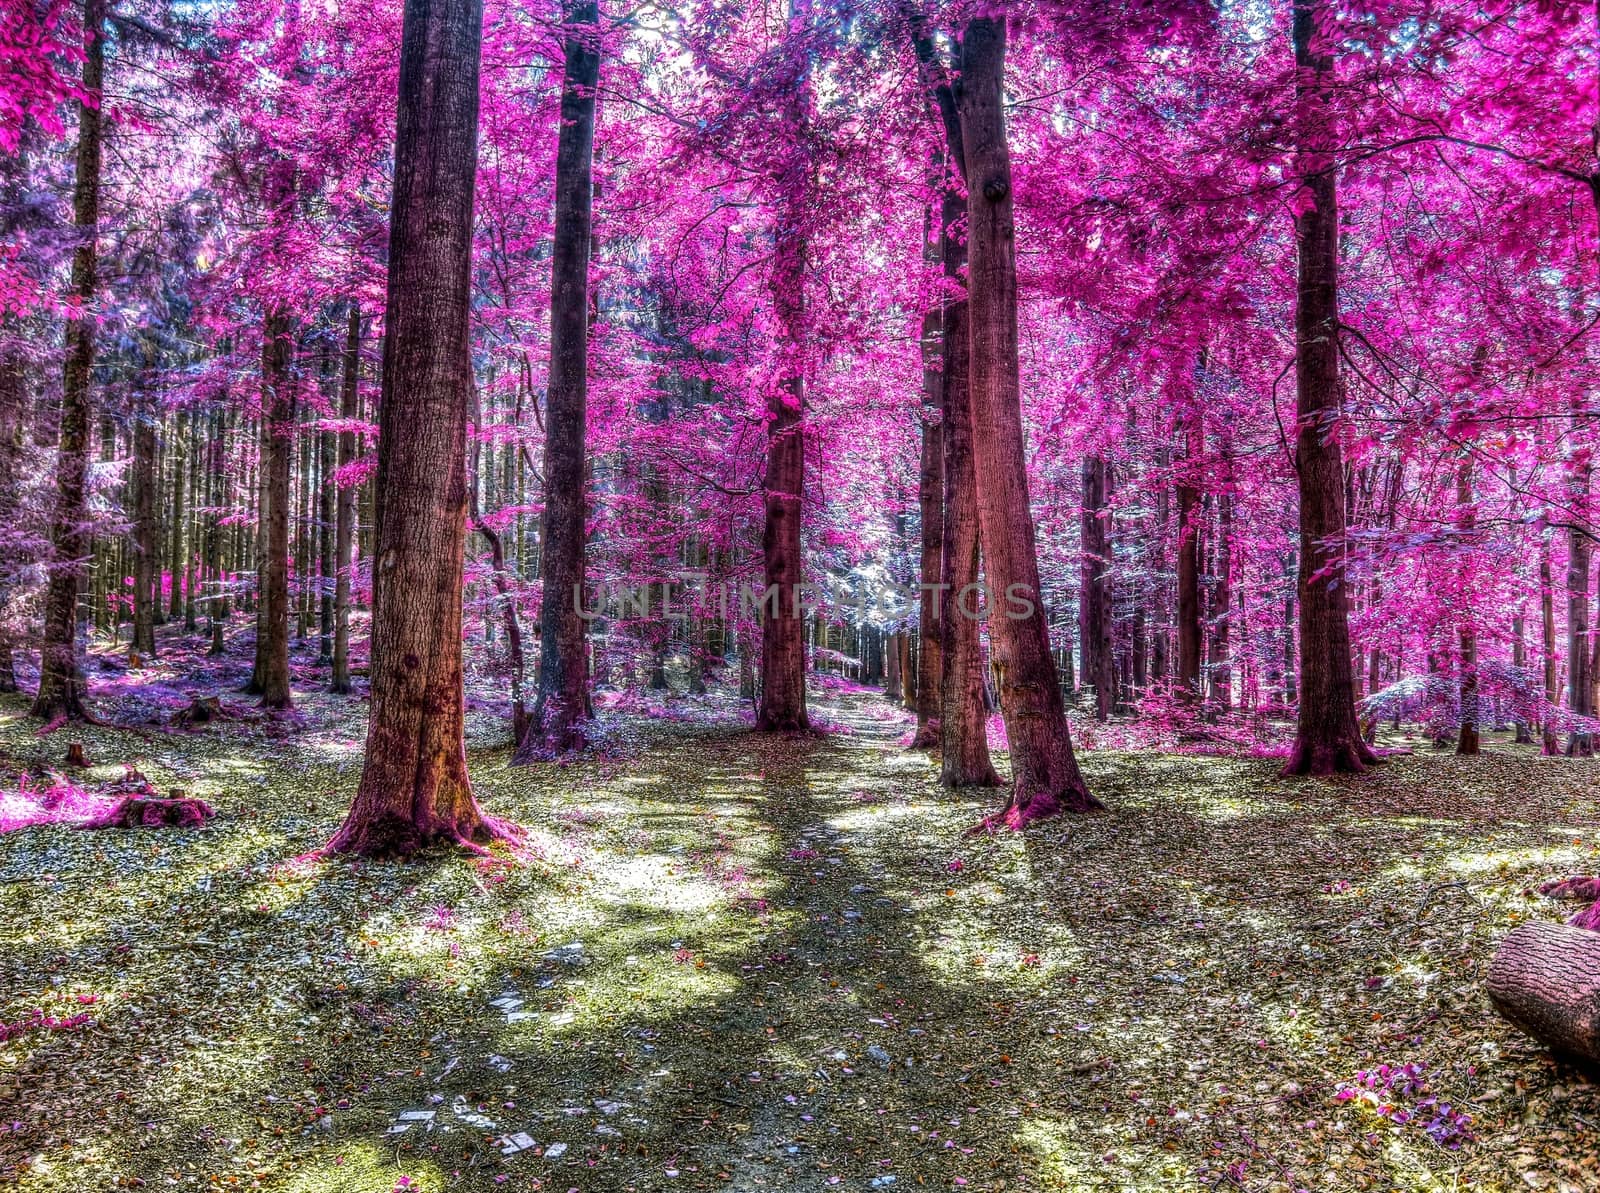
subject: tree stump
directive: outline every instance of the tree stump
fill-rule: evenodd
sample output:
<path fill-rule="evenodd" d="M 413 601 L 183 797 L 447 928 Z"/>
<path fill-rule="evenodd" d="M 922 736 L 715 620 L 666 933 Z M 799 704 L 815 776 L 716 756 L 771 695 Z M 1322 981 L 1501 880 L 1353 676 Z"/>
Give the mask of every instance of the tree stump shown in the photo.
<path fill-rule="evenodd" d="M 86 829 L 161 827 L 202 827 L 216 812 L 202 800 L 184 797 L 181 790 L 174 790 L 172 798 L 133 796 L 123 798 L 104 813 L 79 826 Z"/>
<path fill-rule="evenodd" d="M 86 758 L 83 743 L 74 741 L 69 743 L 65 763 L 66 765 L 79 768 L 86 768 L 90 765 Z"/>
<path fill-rule="evenodd" d="M 1493 1005 L 1509 1022 L 1556 1052 L 1600 1065 L 1600 932 L 1552 922 L 1531 922 L 1518 927 L 1500 943 L 1490 967 L 1486 987 Z"/>
<path fill-rule="evenodd" d="M 196 696 L 192 698 L 190 705 L 173 716 L 171 723 L 177 727 L 188 727 L 207 723 L 224 718 L 226 714 L 219 696 L 214 695 L 205 697 Z"/>

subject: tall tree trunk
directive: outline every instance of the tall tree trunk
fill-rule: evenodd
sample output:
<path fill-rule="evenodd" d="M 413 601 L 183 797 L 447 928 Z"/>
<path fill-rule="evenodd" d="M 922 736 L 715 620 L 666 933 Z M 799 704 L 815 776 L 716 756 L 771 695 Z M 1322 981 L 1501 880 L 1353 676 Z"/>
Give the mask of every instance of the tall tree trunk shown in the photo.
<path fill-rule="evenodd" d="M 288 315 L 276 309 L 268 314 L 263 329 L 262 459 L 261 464 L 262 503 L 266 512 L 258 564 L 259 598 L 255 660 L 249 692 L 260 695 L 262 708 L 285 710 L 292 707 L 288 662 L 289 622 L 289 517 L 291 502 L 290 479 L 295 430 L 295 403 L 291 373 L 293 335 Z"/>
<path fill-rule="evenodd" d="M 1080 569 L 1079 630 L 1082 682 L 1094 692 L 1096 719 L 1105 722 L 1113 712 L 1117 698 L 1112 625 L 1111 550 L 1108 523 L 1109 515 L 1108 466 L 1102 455 L 1085 455 L 1082 465 L 1082 498 L 1080 510 Z"/>
<path fill-rule="evenodd" d="M 350 693 L 349 653 L 351 598 L 357 488 L 351 484 L 337 487 L 335 522 L 335 572 L 333 661 L 330 690 L 336 693 Z M 349 311 L 341 381 L 340 418 L 348 422 L 359 417 L 359 377 L 362 328 L 359 304 L 351 302 Z M 357 440 L 355 432 L 347 428 L 338 434 L 336 474 L 357 459 Z"/>
<path fill-rule="evenodd" d="M 0 476 L 16 478 L 24 450 L 28 417 L 28 398 L 24 359 L 20 344 L 10 341 L 10 327 L 0 327 L 0 393 Z M 19 691 L 15 672 L 12 602 L 16 588 L 8 569 L 0 572 L 0 692 L 11 693 Z M 21 509 L 21 485 L 0 483 L 0 526 L 17 526 Z"/>
<path fill-rule="evenodd" d="M 980 536 L 973 448 L 974 429 L 971 414 L 969 304 L 964 297 L 950 301 L 943 311 L 944 399 L 943 470 L 942 587 L 941 782 L 948 787 L 1000 785 L 988 748 L 984 664 L 977 613 L 980 558 Z M 945 193 L 944 220 L 947 252 L 960 252 L 958 229 L 965 216 L 965 199 L 951 188 Z M 947 257 L 947 276 L 953 274 Z"/>
<path fill-rule="evenodd" d="M 901 675 L 901 655 L 899 643 L 900 634 L 897 632 L 889 635 L 885 645 L 886 654 L 885 667 L 885 698 L 892 702 L 899 703 L 903 698 Z"/>
<path fill-rule="evenodd" d="M 467 512 L 466 437 L 470 399 L 469 314 L 482 0 L 407 0 L 404 16 L 390 237 L 386 336 L 379 424 L 376 546 L 373 607 L 371 711 L 361 782 L 349 813 L 327 850 L 375 855 L 405 855 L 434 844 L 482 845 L 513 830 L 483 815 L 470 789 L 465 756 L 462 645 L 462 586 Z"/>
<path fill-rule="evenodd" d="M 1231 665 L 1232 535 L 1232 494 L 1224 491 L 1218 498 L 1218 520 L 1215 585 L 1212 592 L 1210 689 L 1212 701 L 1225 711 L 1232 706 L 1233 669 Z"/>
<path fill-rule="evenodd" d="M 147 392 L 141 396 L 138 409 L 134 412 L 133 445 L 133 501 L 132 505 L 134 626 L 130 645 L 131 655 L 149 659 L 155 656 L 154 629 L 160 592 L 158 580 L 157 543 L 159 532 L 156 498 L 159 482 L 154 404 Z M 150 380 L 147 372 L 142 381 Z"/>
<path fill-rule="evenodd" d="M 1540 556 L 1542 676 L 1545 700 L 1545 711 L 1541 723 L 1541 754 L 1553 756 L 1559 753 L 1559 744 L 1553 721 L 1554 714 L 1559 705 L 1559 689 L 1554 608 L 1555 604 L 1551 552 L 1551 530 L 1546 526 L 1541 533 Z"/>
<path fill-rule="evenodd" d="M 317 513 L 317 542 L 318 550 L 317 583 L 319 638 L 319 662 L 326 666 L 332 662 L 335 612 L 335 545 L 337 489 L 333 478 L 336 470 L 337 437 L 333 432 L 324 431 L 319 434 L 319 479 Z"/>
<path fill-rule="evenodd" d="M 796 195 L 804 190 L 805 159 L 800 140 L 804 123 L 804 75 L 794 78 L 787 116 L 789 144 L 785 147 L 777 183 L 791 198 L 782 204 L 775 220 L 771 290 L 781 341 L 780 382 L 772 388 L 767 401 L 767 459 L 763 482 L 765 513 L 762 550 L 767 598 L 762 614 L 762 676 L 757 728 L 764 731 L 809 731 L 805 685 L 804 611 L 798 598 L 804 575 L 801 545 L 805 467 L 805 264 L 807 245 Z M 903 676 L 909 688 L 912 676 Z"/>
<path fill-rule="evenodd" d="M 73 255 L 70 292 L 78 305 L 68 322 L 56 469 L 57 493 L 51 533 L 53 558 L 49 585 L 45 599 L 40 682 L 30 713 L 45 720 L 86 718 L 86 684 L 76 650 L 78 604 L 85 564 L 93 545 L 85 501 L 91 408 L 91 374 L 94 361 L 97 282 L 97 233 L 101 171 L 101 100 L 105 61 L 104 27 L 108 0 L 84 0 L 86 41 L 82 85 L 86 98 L 80 101 L 72 223 L 81 237 Z"/>
<path fill-rule="evenodd" d="M 1578 717 L 1586 719 L 1593 716 L 1592 697 L 1589 670 L 1590 609 L 1589 604 L 1590 540 L 1585 529 L 1575 525 L 1568 530 L 1567 610 L 1568 708 Z M 1593 752 L 1593 736 L 1580 721 L 1569 734 L 1566 750 L 1568 756 L 1591 756 Z M 1581 465 L 1575 470 L 1580 474 L 1574 484 L 1575 497 L 1580 501 L 1588 496 L 1588 465 Z"/>
<path fill-rule="evenodd" d="M 1480 749 L 1477 641 L 1474 613 L 1470 606 L 1463 608 L 1458 629 L 1461 719 L 1455 753 L 1459 755 L 1477 755 Z M 1465 549 L 1471 546 L 1476 530 L 1470 456 L 1464 456 L 1458 465 L 1457 478 L 1457 520 L 1461 535 L 1460 548 Z M 1471 575 L 1462 575 L 1463 599 L 1471 583 Z"/>
<path fill-rule="evenodd" d="M 170 599 L 167 613 L 171 620 L 176 620 L 184 613 L 187 585 L 186 565 L 188 556 L 186 537 L 185 491 L 186 475 L 189 460 L 188 415 L 181 410 L 176 417 L 169 453 L 172 459 L 171 520 L 168 556 L 170 571 Z"/>
<path fill-rule="evenodd" d="M 1332 85 L 1332 60 L 1319 43 L 1317 19 L 1323 0 L 1294 0 L 1293 36 L 1297 67 L 1298 176 L 1296 231 L 1298 266 L 1296 318 L 1296 462 L 1299 486 L 1299 706 L 1295 744 L 1283 771 L 1284 775 L 1359 773 L 1378 759 L 1362 738 L 1354 710 L 1354 687 L 1344 571 L 1345 499 L 1342 452 L 1339 440 L 1340 388 L 1338 366 L 1338 213 L 1332 113 L 1325 90 Z"/>
<path fill-rule="evenodd" d="M 916 715 L 917 723 L 911 748 L 936 748 L 940 745 L 942 624 L 950 612 L 941 596 L 944 466 L 945 411 L 940 354 L 943 319 L 937 306 L 924 313 L 921 336 L 923 374 L 919 492 L 920 524 L 920 578 L 919 639 Z M 936 245 L 931 234 L 925 236 L 925 246 Z"/>
<path fill-rule="evenodd" d="M 988 823 L 1020 828 L 1030 821 L 1065 810 L 1086 811 L 1102 807 L 1084 784 L 1073 752 L 1048 634 L 1027 483 L 1017 352 L 1017 300 L 1011 175 L 1002 101 L 1006 27 L 1004 16 L 975 18 L 967 23 L 963 44 L 959 102 L 969 193 L 969 280 L 972 418 L 980 527 L 988 580 L 996 598 L 990 621 L 1001 707 L 1009 739 L 1013 787 L 1007 806 Z"/>
<path fill-rule="evenodd" d="M 1185 453 L 1175 488 L 1178 528 L 1176 579 L 1177 589 L 1177 696 L 1188 701 L 1198 701 L 1201 694 L 1201 659 L 1202 637 L 1200 587 L 1200 528 L 1202 512 L 1198 482 L 1204 443 L 1201 416 L 1198 410 L 1188 410 L 1182 416 Z"/>
<path fill-rule="evenodd" d="M 564 43 L 565 66 L 556 167 L 549 376 L 544 455 L 545 505 L 541 543 L 542 601 L 538 690 L 527 729 L 514 760 L 524 763 L 581 749 L 587 742 L 586 726 L 593 716 L 589 693 L 585 619 L 580 615 L 585 572 L 586 478 L 586 425 L 593 146 L 600 56 L 598 10 L 595 0 L 570 0 L 565 12 Z"/>

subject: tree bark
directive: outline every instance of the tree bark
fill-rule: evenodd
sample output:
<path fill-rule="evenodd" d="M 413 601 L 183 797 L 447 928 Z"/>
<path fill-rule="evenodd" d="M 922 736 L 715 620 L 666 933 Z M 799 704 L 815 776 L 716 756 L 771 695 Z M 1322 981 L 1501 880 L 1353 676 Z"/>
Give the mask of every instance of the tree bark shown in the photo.
<path fill-rule="evenodd" d="M 289 615 L 288 563 L 291 461 L 295 434 L 295 403 L 291 373 L 293 335 L 288 315 L 273 309 L 264 321 L 262 369 L 262 502 L 266 513 L 258 569 L 260 603 L 254 666 L 249 692 L 260 695 L 263 708 L 282 710 L 292 708 L 288 665 Z"/>
<path fill-rule="evenodd" d="M 943 318 L 936 306 L 924 313 L 921 334 L 923 377 L 919 487 L 920 529 L 920 574 L 919 640 L 916 713 L 917 725 L 910 748 L 937 748 L 940 743 L 942 626 L 947 614 L 938 586 L 941 580 L 943 527 L 945 408 L 941 371 L 940 354 Z M 930 235 L 925 243 L 935 243 Z"/>
<path fill-rule="evenodd" d="M 1473 609 L 1463 607 L 1462 618 L 1458 628 L 1461 722 L 1455 751 L 1457 755 L 1477 755 L 1480 751 L 1477 640 Z M 1476 526 L 1470 457 L 1464 456 L 1458 466 L 1457 484 L 1458 525 L 1461 532 L 1460 546 L 1463 550 L 1472 544 Z M 1468 574 L 1461 577 L 1463 603 L 1472 577 Z"/>
<path fill-rule="evenodd" d="M 1080 510 L 1080 566 L 1079 633 L 1081 657 L 1081 682 L 1094 693 L 1096 719 L 1106 721 L 1115 709 L 1116 687 L 1112 625 L 1111 548 L 1107 525 L 1109 516 L 1108 467 L 1102 455 L 1085 455 L 1082 465 L 1082 498 Z"/>
<path fill-rule="evenodd" d="M 106 0 L 84 0 L 86 40 L 82 87 L 88 100 L 80 100 L 72 222 L 81 238 L 73 254 L 70 292 L 78 305 L 68 320 L 56 470 L 57 492 L 51 532 L 53 560 L 45 602 L 40 682 L 30 713 L 46 720 L 88 718 L 84 702 L 87 688 L 76 647 L 78 606 L 85 565 L 94 545 L 85 502 L 91 409 L 91 376 L 95 352 L 95 301 L 98 293 L 97 254 L 102 127 L 99 103 L 104 81 Z"/>
<path fill-rule="evenodd" d="M 471 791 L 465 758 L 462 644 L 462 586 L 467 512 L 466 437 L 470 400 L 469 315 L 482 11 L 481 0 L 407 0 L 404 15 L 389 252 L 387 316 L 379 437 L 371 677 L 372 701 L 362 778 L 352 808 L 327 850 L 384 856 L 406 855 L 434 844 L 479 846 L 514 830 L 483 815 Z"/>
<path fill-rule="evenodd" d="M 1201 663 L 1202 637 L 1200 589 L 1200 527 L 1202 512 L 1197 472 L 1203 450 L 1203 428 L 1198 410 L 1188 410 L 1182 416 L 1185 453 L 1175 488 L 1178 528 L 1176 579 L 1177 589 L 1177 695 L 1186 701 L 1197 702 L 1201 694 Z"/>
<path fill-rule="evenodd" d="M 130 645 L 131 655 L 149 659 L 155 656 L 154 628 L 157 614 L 156 604 L 159 599 L 157 544 L 159 531 L 156 499 L 159 481 L 154 403 L 147 392 L 141 396 L 138 409 L 134 412 L 133 445 L 133 517 L 134 625 Z M 148 371 L 143 379 L 148 382 Z"/>
<path fill-rule="evenodd" d="M 22 457 L 28 420 L 28 395 L 21 346 L 8 341 L 0 344 L 0 476 L 15 477 Z M 12 604 L 17 586 L 13 581 L 14 573 L 8 568 L 0 571 L 0 692 L 11 693 L 18 691 L 15 671 Z M 0 526 L 13 527 L 18 526 L 21 510 L 21 485 L 3 483 L 0 487 Z M 10 328 L 0 328 L 0 335 L 9 336 Z"/>
<path fill-rule="evenodd" d="M 350 693 L 349 652 L 352 572 L 357 488 L 347 484 L 337 488 L 335 519 L 335 566 L 333 663 L 330 690 L 340 694 Z M 341 382 L 340 415 L 342 420 L 355 420 L 359 415 L 359 377 L 362 328 L 359 304 L 351 302 L 349 312 Z M 357 455 L 357 438 L 354 430 L 344 429 L 338 435 L 336 473 L 353 462 Z"/>
<path fill-rule="evenodd" d="M 1595 1063 L 1600 1062 L 1600 933 L 1559 923 L 1541 921 L 1522 924 L 1502 940 L 1491 963 L 1485 987 L 1493 1005 L 1509 1022 L 1558 1053 Z"/>
<path fill-rule="evenodd" d="M 1346 519 L 1342 450 L 1339 442 L 1340 386 L 1338 359 L 1338 213 L 1331 107 L 1326 96 L 1333 61 L 1318 43 L 1317 19 L 1322 0 L 1294 0 L 1293 35 L 1297 67 L 1298 172 L 1301 192 L 1297 197 L 1296 235 L 1298 266 L 1296 317 L 1296 460 L 1299 494 L 1299 706 L 1295 741 L 1283 775 L 1359 773 L 1378 760 L 1363 738 L 1354 711 L 1354 685 L 1343 560 Z"/>
<path fill-rule="evenodd" d="M 592 166 L 599 62 L 599 17 L 595 0 L 569 0 L 563 33 L 565 67 L 557 150 L 552 275 L 550 361 L 544 454 L 545 504 L 541 542 L 542 597 L 538 687 L 534 707 L 514 760 L 521 764 L 584 748 L 591 713 L 585 620 L 580 614 L 585 573 L 586 485 L 586 427 L 590 261 L 592 226 Z"/>
<path fill-rule="evenodd" d="M 1554 592 L 1551 555 L 1551 530 L 1547 527 L 1541 531 L 1540 557 L 1542 670 L 1545 701 L 1545 712 L 1541 726 L 1541 754 L 1552 757 L 1560 752 L 1552 717 L 1559 704 L 1554 607 Z"/>
<path fill-rule="evenodd" d="M 1212 664 L 1209 677 L 1211 699 L 1220 708 L 1227 711 L 1232 705 L 1233 670 L 1231 665 L 1232 537 L 1232 494 L 1225 492 L 1218 496 L 1218 518 L 1215 583 L 1212 594 L 1211 629 L 1211 650 Z"/>
<path fill-rule="evenodd" d="M 764 731 L 810 731 L 805 682 L 804 612 L 797 597 L 804 578 L 801 542 L 805 464 L 805 263 L 807 248 L 797 197 L 804 190 L 805 152 L 802 145 L 804 76 L 794 79 L 786 116 L 788 144 L 782 149 L 776 182 L 788 197 L 775 219 L 771 290 L 780 336 L 780 378 L 767 399 L 767 458 L 763 482 L 765 514 L 762 546 L 766 595 L 762 616 L 761 694 L 756 729 Z"/>
<path fill-rule="evenodd" d="M 943 313 L 944 351 L 943 520 L 941 554 L 942 614 L 940 619 L 943 661 L 941 680 L 941 783 L 953 787 L 1000 785 L 988 748 L 983 658 L 978 617 L 968 615 L 980 606 L 971 596 L 979 583 L 980 548 L 971 409 L 968 303 L 964 298 L 949 302 Z M 945 224 L 948 251 L 957 237 L 958 219 L 964 215 L 964 201 L 955 211 L 947 193 Z"/>
<path fill-rule="evenodd" d="M 168 564 L 170 573 L 170 587 L 168 607 L 168 618 L 175 621 L 182 615 L 184 607 L 185 571 L 185 474 L 187 462 L 187 415 L 181 411 L 177 414 L 168 452 L 172 462 L 171 517 L 169 536 Z"/>
<path fill-rule="evenodd" d="M 990 623 L 1001 708 L 1009 738 L 1013 788 L 1007 806 L 986 823 L 1016 828 L 1064 810 L 1089 811 L 1102 807 L 1084 784 L 1073 752 L 1047 629 L 1027 481 L 1017 353 L 1017 300 L 1011 175 L 1003 112 L 1003 79 L 1006 36 L 1005 17 L 972 18 L 965 28 L 958 104 L 966 159 L 969 202 L 969 281 L 972 418 L 980 529 L 990 589 L 995 593 Z"/>
<path fill-rule="evenodd" d="M 1591 544 L 1587 530 L 1575 524 L 1568 527 L 1567 615 L 1568 707 L 1577 717 L 1590 718 L 1594 713 L 1589 665 L 1590 628 L 1589 577 L 1591 562 Z M 1586 457 L 1569 464 L 1569 485 L 1573 508 L 1580 510 L 1585 508 L 1590 490 L 1591 468 Z M 1566 755 L 1587 757 L 1593 755 L 1593 735 L 1579 724 L 1568 735 Z"/>

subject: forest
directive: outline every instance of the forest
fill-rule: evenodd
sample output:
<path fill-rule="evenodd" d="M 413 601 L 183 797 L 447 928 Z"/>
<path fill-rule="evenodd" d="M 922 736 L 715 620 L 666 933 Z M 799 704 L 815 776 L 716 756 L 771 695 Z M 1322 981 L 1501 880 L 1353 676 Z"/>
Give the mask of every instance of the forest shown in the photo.
<path fill-rule="evenodd" d="M 720 1190 L 1594 1190 L 1600 1177 L 1600 7 L 1571 0 L 118 0 L 0 0 L 0 1187 L 38 1193 L 140 1188 L 356 1193 Z"/>

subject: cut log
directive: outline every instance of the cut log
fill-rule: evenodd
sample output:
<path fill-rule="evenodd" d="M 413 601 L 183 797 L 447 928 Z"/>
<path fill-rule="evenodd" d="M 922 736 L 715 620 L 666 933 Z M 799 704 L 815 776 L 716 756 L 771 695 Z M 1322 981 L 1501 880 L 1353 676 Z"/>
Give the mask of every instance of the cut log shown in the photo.
<path fill-rule="evenodd" d="M 1557 1053 L 1600 1065 L 1600 933 L 1554 922 L 1533 922 L 1518 927 L 1502 941 L 1490 965 L 1486 988 L 1493 1005 L 1510 1022 Z"/>

